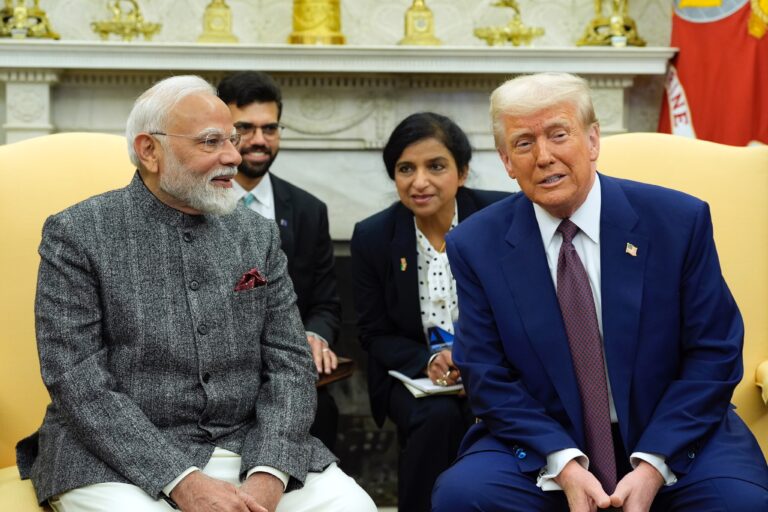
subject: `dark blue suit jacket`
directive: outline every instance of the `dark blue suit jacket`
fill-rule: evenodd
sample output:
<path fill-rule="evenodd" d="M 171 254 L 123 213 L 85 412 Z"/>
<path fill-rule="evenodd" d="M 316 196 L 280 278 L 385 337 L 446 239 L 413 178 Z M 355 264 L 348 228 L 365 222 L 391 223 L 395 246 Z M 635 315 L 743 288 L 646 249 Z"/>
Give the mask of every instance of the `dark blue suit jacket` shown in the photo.
<path fill-rule="evenodd" d="M 600 227 L 601 289 L 605 355 L 623 442 L 630 454 L 636 451 L 661 454 L 681 480 L 678 485 L 714 476 L 737 476 L 768 487 L 768 475 L 762 455 L 752 435 L 730 406 L 731 393 L 742 376 L 742 317 L 722 277 L 713 237 L 709 208 L 704 202 L 679 192 L 601 175 L 602 205 Z M 474 414 L 483 420 L 469 431 L 459 454 L 488 450 L 501 450 L 516 454 L 520 472 L 536 472 L 546 464 L 546 454 L 573 446 L 585 450 L 581 403 L 561 314 L 531 200 L 519 193 L 476 214 L 448 235 L 448 255 L 457 284 L 461 314 L 453 357 L 462 374 Z M 636 256 L 627 253 L 627 242 L 638 248 Z"/>

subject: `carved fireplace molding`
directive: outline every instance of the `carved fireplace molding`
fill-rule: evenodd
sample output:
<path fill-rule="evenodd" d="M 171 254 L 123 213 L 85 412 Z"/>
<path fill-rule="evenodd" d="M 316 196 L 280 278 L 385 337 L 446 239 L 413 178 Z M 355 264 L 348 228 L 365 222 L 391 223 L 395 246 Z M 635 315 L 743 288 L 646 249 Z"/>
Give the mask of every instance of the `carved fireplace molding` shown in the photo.
<path fill-rule="evenodd" d="M 272 72 L 285 90 L 285 147 L 312 149 L 379 149 L 399 118 L 415 110 L 436 109 L 454 116 L 470 134 L 477 149 L 492 149 L 492 141 L 487 131 L 487 94 L 505 78 L 516 74 L 543 71 L 569 71 L 587 77 L 595 91 L 596 108 L 605 134 L 627 131 L 627 91 L 636 75 L 664 75 L 668 59 L 675 53 L 673 48 L 534 48 L 337 46 L 173 44 L 63 41 L 59 42 L 2 40 L 0 44 L 0 79 L 5 85 L 4 139 L 9 142 L 53 132 L 78 130 L 121 132 L 125 114 L 135 96 L 154 82 L 169 75 L 187 72 L 201 75 L 215 83 L 228 71 L 256 69 Z"/>

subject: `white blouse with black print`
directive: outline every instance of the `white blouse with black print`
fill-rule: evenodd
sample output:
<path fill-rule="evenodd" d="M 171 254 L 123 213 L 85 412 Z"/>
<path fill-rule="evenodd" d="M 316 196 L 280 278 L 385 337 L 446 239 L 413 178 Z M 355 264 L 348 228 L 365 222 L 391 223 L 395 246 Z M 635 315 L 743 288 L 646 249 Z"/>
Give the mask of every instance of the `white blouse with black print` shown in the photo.
<path fill-rule="evenodd" d="M 454 323 L 458 318 L 458 310 L 456 285 L 450 269 L 446 252 L 438 252 L 430 243 L 425 235 L 415 225 L 417 244 L 417 258 L 420 306 L 422 323 L 426 339 L 428 340 L 427 330 L 433 326 L 439 327 L 454 335 Z M 458 205 L 455 205 L 453 218 L 449 230 L 454 228 L 458 223 Z"/>

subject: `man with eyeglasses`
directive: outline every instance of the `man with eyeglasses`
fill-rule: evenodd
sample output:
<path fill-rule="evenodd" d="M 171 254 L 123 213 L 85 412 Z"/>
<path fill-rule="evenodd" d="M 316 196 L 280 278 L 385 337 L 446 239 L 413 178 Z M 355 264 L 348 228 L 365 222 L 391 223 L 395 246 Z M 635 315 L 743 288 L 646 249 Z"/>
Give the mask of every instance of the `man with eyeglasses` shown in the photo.
<path fill-rule="evenodd" d="M 39 503 L 48 502 L 56 512 L 107 510 L 111 512 L 218 511 L 243 512 L 376 511 L 370 497 L 336 466 L 336 457 L 308 432 L 315 408 L 315 373 L 275 224 L 244 208 L 236 208 L 238 198 L 231 185 L 241 159 L 237 147 L 240 137 L 233 127 L 229 110 L 206 81 L 197 76 L 178 76 L 161 81 L 139 97 L 129 115 L 126 133 L 129 155 L 138 170 L 128 187 L 93 197 L 47 219 L 40 248 L 41 259 L 35 313 L 41 372 L 52 399 L 40 430 L 17 445 L 17 461 L 22 478 L 32 478 Z"/>
<path fill-rule="evenodd" d="M 331 348 L 338 334 L 340 323 L 340 302 L 337 293 L 332 242 L 330 238 L 327 208 L 323 202 L 304 190 L 268 172 L 279 151 L 281 131 L 282 97 L 279 87 L 269 75 L 260 72 L 248 71 L 233 74 L 223 79 L 218 87 L 218 95 L 229 107 L 237 133 L 241 135 L 240 152 L 243 158 L 233 184 L 234 189 L 246 206 L 267 218 L 276 220 L 280 231 L 282 248 L 288 258 L 288 271 L 294 285 L 299 309 L 318 373 L 330 374 L 337 366 L 337 356 Z M 338 409 L 332 396 L 325 386 L 318 389 L 318 404 L 316 416 L 310 432 L 317 437 L 332 451 L 335 447 L 338 419 Z"/>

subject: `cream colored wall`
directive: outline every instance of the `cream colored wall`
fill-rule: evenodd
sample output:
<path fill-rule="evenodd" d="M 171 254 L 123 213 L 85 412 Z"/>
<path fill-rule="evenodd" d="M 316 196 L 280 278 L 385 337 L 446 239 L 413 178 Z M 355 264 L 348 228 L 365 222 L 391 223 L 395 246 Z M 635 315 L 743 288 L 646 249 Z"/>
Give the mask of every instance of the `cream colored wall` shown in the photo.
<path fill-rule="evenodd" d="M 342 30 L 349 45 L 394 45 L 403 36 L 403 15 L 412 0 L 342 0 Z M 594 13 L 594 0 L 519 0 L 525 24 L 545 27 L 546 34 L 533 42 L 537 47 L 573 46 Z M 427 5 L 435 12 L 436 34 L 446 45 L 480 46 L 486 44 L 473 36 L 474 27 L 503 24 L 509 19 L 511 10 L 492 7 L 492 0 L 427 0 Z M 284 43 L 291 30 L 292 2 L 288 0 L 227 0 L 233 12 L 233 31 L 242 43 Z M 145 20 L 163 23 L 163 28 L 154 40 L 158 42 L 194 42 L 201 32 L 203 12 L 209 0 L 139 0 Z M 111 14 L 107 8 L 108 0 L 84 2 L 80 0 L 42 0 L 41 6 L 48 11 L 54 29 L 68 40 L 99 40 L 90 28 L 90 22 L 109 18 Z M 629 93 L 630 116 L 628 126 L 631 131 L 655 131 L 663 86 L 662 77 L 640 77 Z M 630 14 L 637 22 L 640 34 L 652 46 L 668 46 L 671 32 L 671 2 L 667 0 L 630 0 Z"/>

